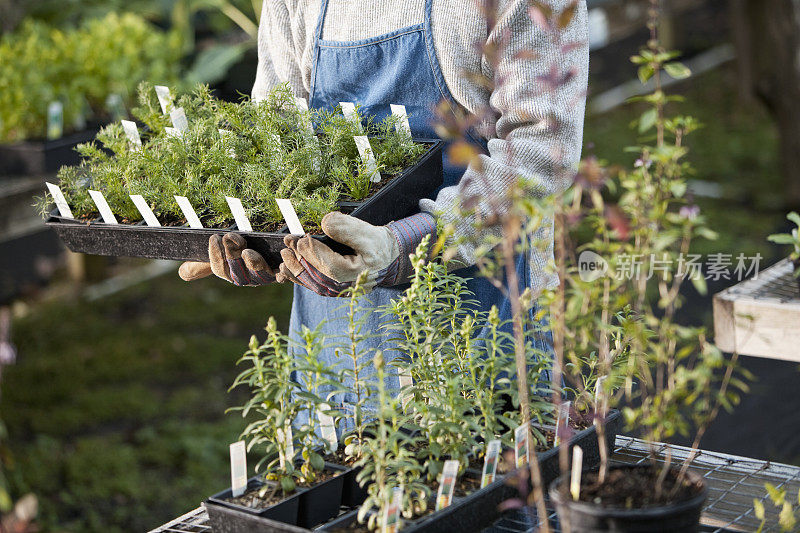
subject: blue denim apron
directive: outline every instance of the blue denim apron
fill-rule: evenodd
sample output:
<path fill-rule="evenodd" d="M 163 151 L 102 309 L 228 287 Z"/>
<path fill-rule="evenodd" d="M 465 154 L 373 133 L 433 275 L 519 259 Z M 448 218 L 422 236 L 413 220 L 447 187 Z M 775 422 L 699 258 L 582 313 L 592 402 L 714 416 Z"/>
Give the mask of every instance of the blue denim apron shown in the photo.
<path fill-rule="evenodd" d="M 431 0 L 426 1 L 423 23 L 400 29 L 384 35 L 356 41 L 328 41 L 321 38 L 329 0 L 322 0 L 320 15 L 315 34 L 310 103 L 313 108 L 331 110 L 340 102 L 353 102 L 359 105 L 363 115 L 382 119 L 390 113 L 390 104 L 403 104 L 406 108 L 413 136 L 420 138 L 437 138 L 433 128 L 435 107 L 443 98 L 458 106 L 447 86 L 434 49 L 431 25 Z M 347 329 L 345 300 L 321 296 L 296 284 L 290 322 L 290 332 L 296 332 L 303 325 L 313 329 L 320 325 L 326 339 L 335 342 Z M 363 330 L 375 335 L 363 347 L 382 349 L 387 362 L 398 355 L 384 326 L 390 319 L 373 310 L 385 305 L 402 293 L 405 287 L 377 288 L 360 299 L 361 317 L 366 320 Z M 477 276 L 476 267 L 457 272 L 469 280 L 466 285 L 479 302 L 479 310 L 487 311 L 496 304 L 504 321 L 511 318 L 511 303 L 499 290 L 486 280 Z M 443 187 L 457 185 L 466 169 L 450 164 L 445 152 L 443 159 L 444 168 Z M 516 266 L 521 291 L 530 285 L 530 271 L 527 254 L 517 257 Z M 327 349 L 321 355 L 331 366 L 353 367 L 350 358 L 337 358 L 333 349 Z M 333 398 L 333 404 L 350 414 L 354 395 L 344 394 Z M 550 352 L 548 334 L 533 335 L 535 347 L 543 352 Z M 395 374 L 389 378 L 387 385 L 396 389 L 400 385 Z M 366 374 L 372 373 L 372 368 L 368 365 Z"/>

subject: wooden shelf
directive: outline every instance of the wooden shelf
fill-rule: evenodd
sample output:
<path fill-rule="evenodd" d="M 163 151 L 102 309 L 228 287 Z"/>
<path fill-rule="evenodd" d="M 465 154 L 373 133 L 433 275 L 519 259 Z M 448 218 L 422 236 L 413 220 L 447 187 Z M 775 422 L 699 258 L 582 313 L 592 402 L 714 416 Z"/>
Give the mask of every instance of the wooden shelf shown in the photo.
<path fill-rule="evenodd" d="M 724 351 L 744 355 L 800 362 L 800 289 L 793 275 L 793 267 L 790 261 L 784 260 L 759 273 L 757 277 L 740 283 L 715 295 L 713 301 L 715 340 L 718 347 Z"/>

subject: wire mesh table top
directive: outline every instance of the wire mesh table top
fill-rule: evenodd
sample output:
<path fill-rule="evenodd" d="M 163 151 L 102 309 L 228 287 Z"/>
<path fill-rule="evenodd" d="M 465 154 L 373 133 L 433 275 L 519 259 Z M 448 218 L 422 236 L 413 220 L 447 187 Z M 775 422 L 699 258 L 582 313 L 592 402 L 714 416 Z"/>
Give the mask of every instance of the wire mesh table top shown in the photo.
<path fill-rule="evenodd" d="M 759 301 L 781 303 L 793 303 L 800 304 L 800 291 L 797 280 L 793 276 L 794 266 L 788 259 L 784 259 L 767 269 L 761 272 L 755 277 L 737 284 L 723 291 L 726 297 L 734 299 L 745 298 Z"/>
<path fill-rule="evenodd" d="M 767 521 L 764 531 L 778 531 L 778 509 L 768 500 L 764 483 L 770 483 L 779 489 L 786 489 L 789 501 L 795 501 L 800 487 L 800 467 L 701 450 L 692 459 L 690 469 L 705 479 L 708 486 L 708 498 L 701 517 L 702 532 L 755 531 L 761 522 L 754 516 L 753 500 L 757 499 L 765 503 Z M 651 451 L 659 464 L 664 464 L 667 446 L 662 443 L 650 443 L 631 437 L 617 436 L 612 464 L 637 464 L 647 461 Z M 205 510 L 200 507 L 152 531 L 151 533 L 185 533 L 212 532 Z M 538 524 L 527 514 L 516 512 L 506 514 L 483 533 L 532 533 L 538 530 Z M 669 446 L 672 464 L 679 464 L 691 455 L 691 448 L 676 446 Z M 555 514 L 551 509 L 550 521 L 558 532 Z"/>

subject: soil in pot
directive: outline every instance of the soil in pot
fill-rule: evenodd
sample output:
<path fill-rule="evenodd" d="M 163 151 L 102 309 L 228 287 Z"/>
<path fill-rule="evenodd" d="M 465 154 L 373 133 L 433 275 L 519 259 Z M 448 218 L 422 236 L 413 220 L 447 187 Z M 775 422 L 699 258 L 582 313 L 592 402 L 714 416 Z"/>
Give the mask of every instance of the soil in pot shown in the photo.
<path fill-rule="evenodd" d="M 679 469 L 673 468 L 667 473 L 660 490 L 656 490 L 659 476 L 661 472 L 660 468 L 648 464 L 616 467 L 610 468 L 603 485 L 598 483 L 597 471 L 583 473 L 579 500 L 575 502 L 565 490 L 570 478 L 563 475 L 550 485 L 550 496 L 556 506 L 560 522 L 569 524 L 569 529 L 575 533 L 611 531 L 616 532 L 684 532 L 697 531 L 702 508 L 707 492 L 703 479 L 691 472 L 679 479 Z"/>

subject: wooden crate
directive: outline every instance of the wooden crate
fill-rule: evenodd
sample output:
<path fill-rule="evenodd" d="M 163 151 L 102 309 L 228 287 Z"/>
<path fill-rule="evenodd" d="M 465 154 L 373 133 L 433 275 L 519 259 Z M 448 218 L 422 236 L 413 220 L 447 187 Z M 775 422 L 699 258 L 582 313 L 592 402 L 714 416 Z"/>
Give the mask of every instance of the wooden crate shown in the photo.
<path fill-rule="evenodd" d="M 715 342 L 723 351 L 745 355 L 800 362 L 800 290 L 796 279 L 792 277 L 793 269 L 791 262 L 784 260 L 758 274 L 755 278 L 742 282 L 715 295 L 713 299 Z"/>

